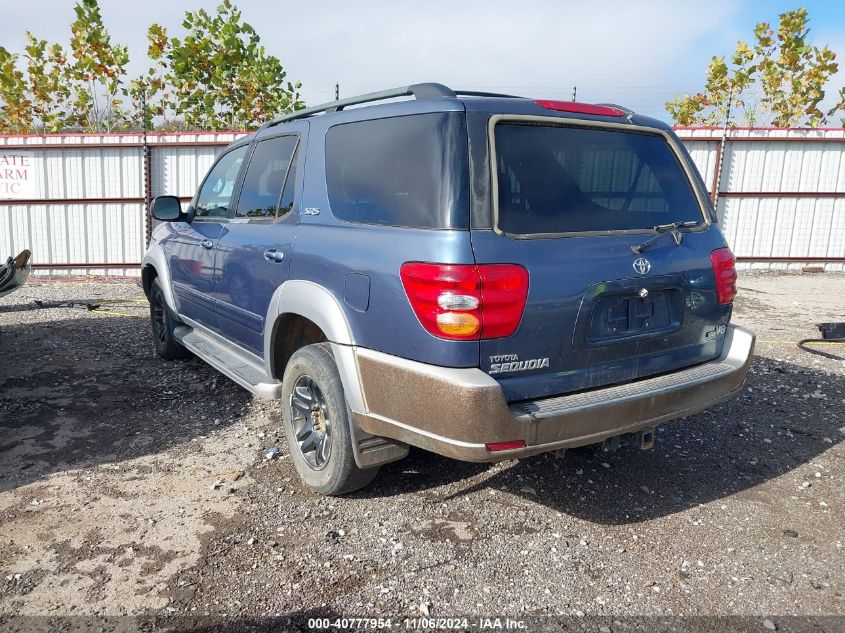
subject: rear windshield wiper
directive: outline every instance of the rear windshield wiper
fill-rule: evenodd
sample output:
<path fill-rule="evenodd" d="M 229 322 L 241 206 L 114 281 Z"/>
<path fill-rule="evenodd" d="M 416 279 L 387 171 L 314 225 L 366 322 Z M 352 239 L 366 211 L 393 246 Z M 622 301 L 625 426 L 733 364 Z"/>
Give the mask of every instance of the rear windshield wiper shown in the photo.
<path fill-rule="evenodd" d="M 657 234 L 644 242 L 636 245 L 631 245 L 631 250 L 636 254 L 641 253 L 655 243 L 664 233 L 671 232 L 673 240 L 676 245 L 680 245 L 683 240 L 683 234 L 680 229 L 699 226 L 701 222 L 695 221 L 679 221 L 679 222 L 657 225 L 652 228 Z"/>

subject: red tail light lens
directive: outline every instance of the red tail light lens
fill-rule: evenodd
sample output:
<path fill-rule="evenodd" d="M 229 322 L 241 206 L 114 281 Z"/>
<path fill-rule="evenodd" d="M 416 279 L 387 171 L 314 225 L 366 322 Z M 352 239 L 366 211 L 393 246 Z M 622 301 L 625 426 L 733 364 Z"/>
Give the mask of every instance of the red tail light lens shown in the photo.
<path fill-rule="evenodd" d="M 584 114 L 618 117 L 624 116 L 624 111 L 616 107 L 598 105 L 576 102 L 549 100 L 534 100 L 536 104 L 546 109 Z"/>
<path fill-rule="evenodd" d="M 722 247 L 711 252 L 711 261 L 715 277 L 716 283 L 717 298 L 720 305 L 727 305 L 732 303 L 737 293 L 736 282 L 737 278 L 737 274 L 735 266 L 735 258 L 729 247 Z"/>
<path fill-rule="evenodd" d="M 466 265 L 409 262 L 400 267 L 403 286 L 416 315 L 427 331 L 440 338 L 456 340 L 477 340 L 481 338 L 496 338 L 510 336 L 517 328 L 522 316 L 528 291 L 528 273 L 523 267 L 513 264 L 496 264 Z"/>
<path fill-rule="evenodd" d="M 481 281 L 482 307 L 482 338 L 500 338 L 512 335 L 518 326 L 524 310 L 528 287 L 528 271 L 521 266 L 510 264 L 484 264 L 477 267 Z"/>

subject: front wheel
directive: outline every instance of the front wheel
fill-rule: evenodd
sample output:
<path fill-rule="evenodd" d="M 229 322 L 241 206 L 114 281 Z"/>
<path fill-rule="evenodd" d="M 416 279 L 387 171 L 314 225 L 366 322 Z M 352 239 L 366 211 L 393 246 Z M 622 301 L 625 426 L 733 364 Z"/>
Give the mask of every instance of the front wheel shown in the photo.
<path fill-rule="evenodd" d="M 304 483 L 317 493 L 325 495 L 341 495 L 361 488 L 372 482 L 379 468 L 359 469 L 354 460 L 350 422 L 351 413 L 346 402 L 339 373 L 329 343 L 320 343 L 304 347 L 293 354 L 285 370 L 282 386 L 282 417 L 289 450 L 297 470 Z"/>
<path fill-rule="evenodd" d="M 174 333 L 176 321 L 173 312 L 167 305 L 159 279 L 157 278 L 153 281 L 149 294 L 149 303 L 153 340 L 156 351 L 160 357 L 169 360 L 189 357 L 191 353 L 176 340 Z"/>

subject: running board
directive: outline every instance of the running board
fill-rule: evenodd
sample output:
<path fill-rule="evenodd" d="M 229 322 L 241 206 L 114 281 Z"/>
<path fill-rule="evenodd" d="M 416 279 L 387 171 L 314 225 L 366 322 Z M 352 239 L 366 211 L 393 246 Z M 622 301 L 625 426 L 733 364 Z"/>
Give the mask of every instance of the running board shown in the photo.
<path fill-rule="evenodd" d="M 268 377 L 263 370 L 238 354 L 227 349 L 211 338 L 185 325 L 176 326 L 174 333 L 176 338 L 186 348 L 223 374 L 260 398 L 271 400 L 281 398 L 281 382 Z"/>

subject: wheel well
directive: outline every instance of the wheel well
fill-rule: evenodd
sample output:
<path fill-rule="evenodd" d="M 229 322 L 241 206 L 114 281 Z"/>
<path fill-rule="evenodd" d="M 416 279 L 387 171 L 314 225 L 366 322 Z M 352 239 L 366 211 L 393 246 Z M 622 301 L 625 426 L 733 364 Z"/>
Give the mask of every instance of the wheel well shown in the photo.
<path fill-rule="evenodd" d="M 157 276 L 157 271 L 154 267 L 150 265 L 145 265 L 142 270 L 142 284 L 145 296 L 149 297 L 150 290 L 153 282 Z"/>
<path fill-rule="evenodd" d="M 281 316 L 277 321 L 274 327 L 273 346 L 273 376 L 278 379 L 282 378 L 286 366 L 290 358 L 298 349 L 311 344 L 324 342 L 328 340 L 320 327 L 310 320 L 300 315 L 289 313 Z"/>

